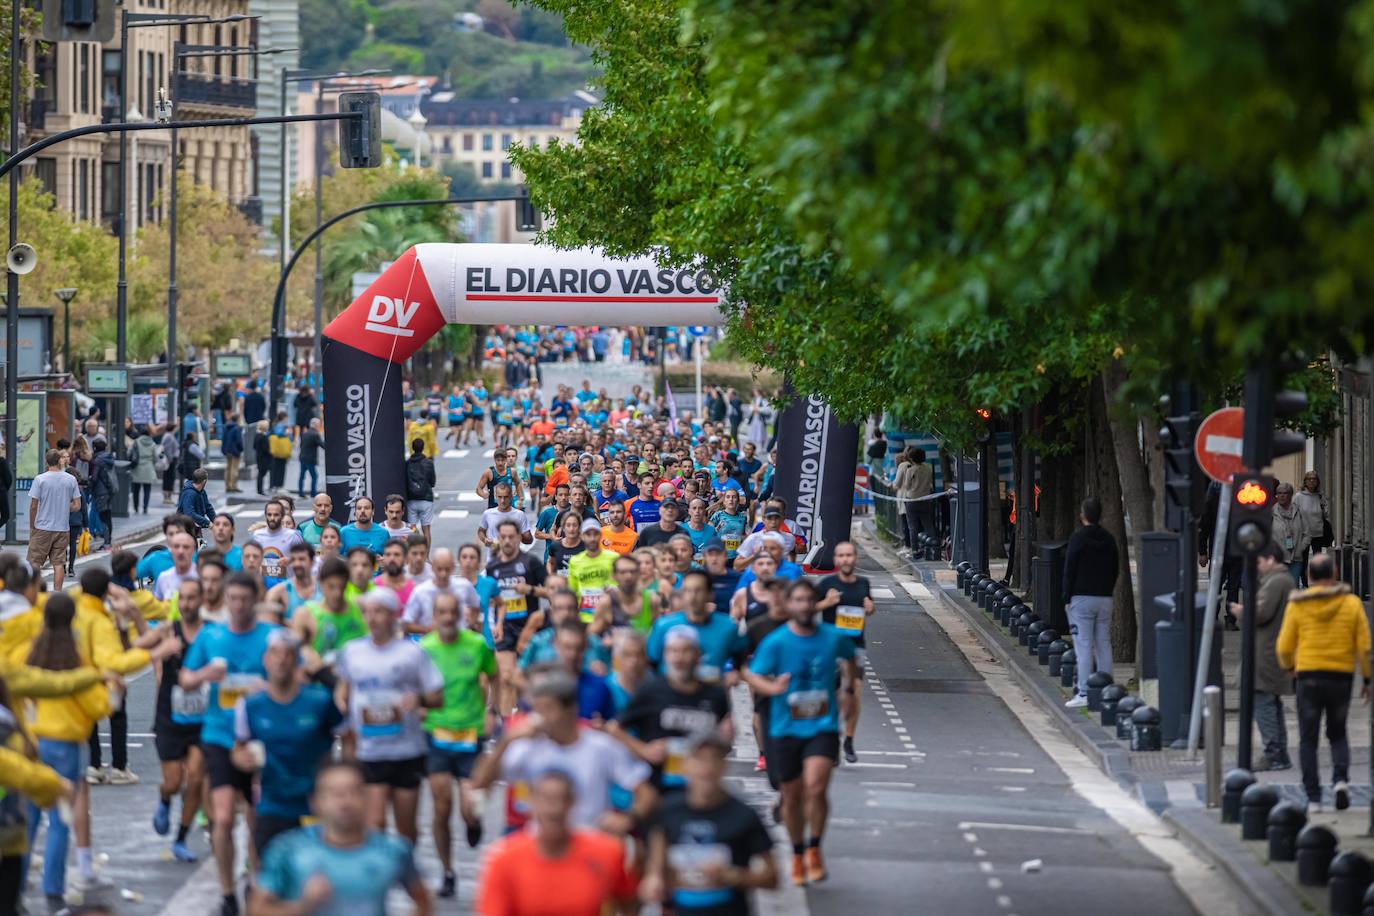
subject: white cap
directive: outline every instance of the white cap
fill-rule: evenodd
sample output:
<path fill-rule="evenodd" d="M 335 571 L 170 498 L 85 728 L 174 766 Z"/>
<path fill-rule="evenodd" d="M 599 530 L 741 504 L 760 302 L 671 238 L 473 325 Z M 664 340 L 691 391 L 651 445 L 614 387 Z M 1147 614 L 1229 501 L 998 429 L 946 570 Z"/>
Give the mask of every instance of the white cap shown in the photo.
<path fill-rule="evenodd" d="M 581 532 L 593 531 L 599 533 L 601 530 L 601 526 L 599 522 L 593 519 L 585 519 L 582 523 L 581 528 Z"/>
<path fill-rule="evenodd" d="M 764 532 L 762 540 L 768 543 L 774 543 L 784 547 L 788 547 L 788 538 L 782 533 L 775 531 Z"/>
<path fill-rule="evenodd" d="M 665 637 L 665 645 L 677 642 L 687 642 L 699 648 L 700 644 L 700 636 L 696 628 L 683 624 L 678 624 L 669 629 Z"/>
<path fill-rule="evenodd" d="M 381 608 L 389 611 L 394 614 L 399 613 L 400 609 L 399 599 L 395 591 L 386 586 L 375 586 L 359 598 L 360 603 Z"/>

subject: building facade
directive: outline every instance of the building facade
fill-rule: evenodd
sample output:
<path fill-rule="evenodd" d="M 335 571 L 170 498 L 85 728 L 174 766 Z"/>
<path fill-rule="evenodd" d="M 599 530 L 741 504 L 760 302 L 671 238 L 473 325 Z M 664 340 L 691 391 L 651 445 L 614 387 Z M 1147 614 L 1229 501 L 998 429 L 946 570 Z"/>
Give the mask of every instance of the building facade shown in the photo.
<path fill-rule="evenodd" d="M 251 128 L 256 145 L 255 171 L 251 183 L 264 215 L 259 221 L 269 227 L 278 215 L 283 187 L 293 187 L 291 177 L 298 174 L 296 167 L 296 147 L 287 142 L 286 176 L 283 175 L 282 156 L 283 138 L 290 132 L 271 125 Z M 261 48 L 295 49 L 300 45 L 298 0 L 248 0 L 248 11 L 258 17 L 258 37 Z M 260 58 L 258 72 L 258 116 L 276 116 L 282 113 L 281 79 L 283 70 L 296 70 L 299 66 L 299 51 L 287 51 Z M 295 90 L 289 87 L 288 101 Z"/>
<path fill-rule="evenodd" d="M 517 143 L 527 147 L 545 148 L 554 142 L 574 142 L 582 113 L 600 103 L 591 93 L 579 91 L 565 98 L 548 100 L 458 100 L 448 90 L 430 93 L 421 103 L 420 109 L 426 120 L 425 132 L 430 136 L 436 166 L 448 161 L 469 165 L 479 180 L 485 183 L 501 182 L 520 183 L 524 178 L 509 159 L 509 149 Z"/>

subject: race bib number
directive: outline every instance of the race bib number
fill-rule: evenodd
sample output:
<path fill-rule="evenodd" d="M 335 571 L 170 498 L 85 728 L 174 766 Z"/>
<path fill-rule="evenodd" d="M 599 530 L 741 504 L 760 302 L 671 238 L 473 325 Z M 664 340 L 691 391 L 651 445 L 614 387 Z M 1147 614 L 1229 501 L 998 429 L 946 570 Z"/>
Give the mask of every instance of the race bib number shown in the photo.
<path fill-rule="evenodd" d="M 249 674 L 231 674 L 225 676 L 218 685 L 217 704 L 221 710 L 233 710 L 240 699 L 256 692 L 260 685 L 260 680 L 257 676 Z"/>
<path fill-rule="evenodd" d="M 684 763 L 690 748 L 689 738 L 675 737 L 666 739 L 667 752 L 663 766 L 663 782 L 665 786 L 679 786 L 685 783 Z"/>
<path fill-rule="evenodd" d="M 462 729 L 458 730 L 439 728 L 435 728 L 431 735 L 434 746 L 442 750 L 459 753 L 475 753 L 478 749 L 478 735 L 476 729 Z"/>
<path fill-rule="evenodd" d="M 716 884 L 708 879 L 707 874 L 712 869 L 725 869 L 731 865 L 732 859 L 729 847 L 724 844 L 686 843 L 669 846 L 667 856 L 668 864 L 673 869 L 676 887 L 681 889 L 702 890 L 716 888 Z"/>
<path fill-rule="evenodd" d="M 794 721 L 806 721 L 824 718 L 829 713 L 829 693 L 824 690 L 807 690 L 793 693 L 788 696 L 787 700 L 791 716 Z"/>
<path fill-rule="evenodd" d="M 528 614 L 526 596 L 520 593 L 513 588 L 502 588 L 500 595 L 503 609 L 507 618 L 523 618 Z"/>
<path fill-rule="evenodd" d="M 579 611 L 582 622 L 590 624 L 595 619 L 595 612 L 601 597 L 604 592 L 603 588 L 584 588 L 581 594 Z"/>
<path fill-rule="evenodd" d="M 847 634 L 857 635 L 863 632 L 866 619 L 864 608 L 858 607 L 839 605 L 836 611 L 836 627 Z"/>
<path fill-rule="evenodd" d="M 400 695 L 397 691 L 383 690 L 360 692 L 358 699 L 359 716 L 361 724 L 360 732 L 363 737 L 376 738 L 395 736 L 401 734 L 403 714 L 400 705 Z"/>
<path fill-rule="evenodd" d="M 523 781 L 512 783 L 510 789 L 512 810 L 521 815 L 527 815 L 530 810 L 530 785 Z"/>
<path fill-rule="evenodd" d="M 170 700 L 171 713 L 176 719 L 195 721 L 202 719 L 208 708 L 209 691 L 208 685 L 204 684 L 199 688 L 192 691 L 188 691 L 175 684 L 171 689 Z"/>
<path fill-rule="evenodd" d="M 728 553 L 733 554 L 737 553 L 742 539 L 737 535 L 733 536 L 726 536 L 723 540 L 725 546 Z"/>

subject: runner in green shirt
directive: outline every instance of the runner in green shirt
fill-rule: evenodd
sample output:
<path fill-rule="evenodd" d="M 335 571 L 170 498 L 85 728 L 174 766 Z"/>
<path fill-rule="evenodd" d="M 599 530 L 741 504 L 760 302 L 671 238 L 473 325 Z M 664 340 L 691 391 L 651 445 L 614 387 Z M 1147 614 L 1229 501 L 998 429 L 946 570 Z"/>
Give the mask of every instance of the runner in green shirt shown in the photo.
<path fill-rule="evenodd" d="M 311 652 L 306 655 L 306 671 L 313 677 L 332 687 L 332 664 L 343 644 L 367 635 L 367 627 L 355 599 L 347 595 L 348 569 L 344 561 L 332 556 L 321 564 L 318 582 L 321 599 L 305 603 L 296 609 L 289 623 Z"/>
<path fill-rule="evenodd" d="M 427 771 L 433 806 L 433 836 L 444 874 L 438 896 L 448 898 L 456 895 L 456 878 L 452 865 L 452 838 L 449 825 L 453 804 L 453 779 L 459 780 L 459 811 L 466 825 L 466 836 L 469 846 L 475 848 L 483 837 L 480 815 L 472 801 L 469 779 L 487 730 L 487 716 L 493 717 L 497 695 L 497 668 L 494 654 L 480 634 L 460 627 L 461 610 L 457 597 L 444 591 L 435 596 L 432 615 L 434 629 L 419 641 L 444 678 L 443 705 L 426 713 L 424 725 L 428 742 Z"/>
<path fill-rule="evenodd" d="M 594 519 L 587 519 L 582 523 L 581 534 L 584 551 L 568 559 L 567 575 L 569 588 L 578 596 L 580 617 L 584 623 L 589 624 L 593 622 L 600 599 L 607 589 L 616 585 L 613 573 L 615 560 L 620 555 L 601 549 L 601 525 Z"/>

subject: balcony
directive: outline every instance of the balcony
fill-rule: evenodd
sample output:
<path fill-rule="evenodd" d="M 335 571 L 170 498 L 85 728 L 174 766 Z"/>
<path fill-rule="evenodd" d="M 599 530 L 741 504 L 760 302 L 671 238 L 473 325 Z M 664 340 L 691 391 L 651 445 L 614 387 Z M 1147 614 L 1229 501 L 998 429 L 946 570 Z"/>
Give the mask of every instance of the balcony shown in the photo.
<path fill-rule="evenodd" d="M 178 73 L 175 77 L 173 98 L 178 106 L 185 105 L 219 108 L 243 109 L 250 112 L 256 110 L 256 82 L 244 79 L 217 79 L 189 73 Z"/>

